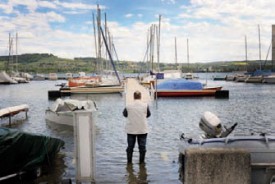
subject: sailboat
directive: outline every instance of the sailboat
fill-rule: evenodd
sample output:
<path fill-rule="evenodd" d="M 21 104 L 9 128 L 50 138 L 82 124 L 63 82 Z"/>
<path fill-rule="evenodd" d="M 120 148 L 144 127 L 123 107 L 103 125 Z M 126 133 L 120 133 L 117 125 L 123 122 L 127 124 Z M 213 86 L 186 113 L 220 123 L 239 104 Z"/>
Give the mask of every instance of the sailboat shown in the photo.
<path fill-rule="evenodd" d="M 103 71 L 102 69 L 101 71 L 101 75 L 91 77 L 85 76 L 75 79 L 76 78 L 69 79 L 69 82 L 74 82 L 76 83 L 77 79 L 80 85 L 79 85 L 63 87 L 60 88 L 61 93 L 86 93 L 97 94 L 116 93 L 120 93 L 124 91 L 124 87 L 121 81 L 113 60 L 110 48 L 110 45 L 107 44 L 106 33 L 105 36 L 101 25 L 101 14 L 100 9 L 98 4 L 97 15 L 97 23 L 98 33 L 97 37 L 98 41 L 98 44 L 95 44 L 97 49 L 98 49 L 96 54 L 99 61 L 102 61 L 101 54 L 101 38 L 103 38 L 103 42 L 105 46 L 108 56 L 113 68 L 113 71 L 107 70 Z M 105 24 L 105 33 L 107 28 L 106 23 Z M 96 32 L 95 28 L 93 32 Z"/>
<path fill-rule="evenodd" d="M 263 81 L 263 77 L 271 74 L 271 71 L 266 71 L 262 70 L 262 66 L 261 53 L 261 42 L 260 31 L 260 27 L 258 24 L 258 28 L 259 44 L 259 54 L 260 68 L 261 69 L 257 70 L 250 75 L 245 81 L 245 82 L 250 83 L 262 83 Z"/>
<path fill-rule="evenodd" d="M 13 39 L 11 36 L 11 34 L 9 34 L 9 55 L 8 60 L 6 66 L 6 70 L 0 72 L 0 84 L 11 84 L 24 83 L 28 83 L 31 78 L 32 80 L 32 76 L 30 74 L 26 73 L 20 73 L 17 71 L 18 57 L 18 52 L 17 54 L 18 46 L 18 34 L 16 32 L 16 49 L 15 66 L 15 70 L 14 72 L 13 63 L 14 65 L 13 60 Z"/>
<path fill-rule="evenodd" d="M 177 39 L 175 36 L 175 70 L 163 70 L 164 75 L 164 79 L 177 79 L 182 78 L 182 71 L 179 69 L 178 68 L 177 53 Z"/>
<path fill-rule="evenodd" d="M 189 72 L 185 73 L 184 78 L 188 80 L 196 78 L 197 78 L 199 77 L 195 77 L 191 71 L 190 73 L 189 66 L 189 41 L 187 37 L 187 57 L 188 71 Z"/>
<path fill-rule="evenodd" d="M 237 82 L 245 82 L 245 81 L 249 76 L 246 74 L 238 74 L 234 76 L 234 81 Z M 246 68 L 248 64 L 247 55 L 247 38 L 245 35 L 245 54 Z M 246 70 L 247 72 L 247 67 Z"/>
<path fill-rule="evenodd" d="M 164 80 L 160 80 L 158 83 L 157 81 L 154 89 L 153 89 L 155 97 L 189 97 L 194 96 L 192 97 L 205 96 L 214 96 L 216 95 L 216 91 L 220 91 L 222 88 L 221 86 L 213 87 L 204 87 L 202 83 L 197 81 L 190 80 L 186 80 L 186 79 L 193 79 L 193 77 L 192 73 L 188 73 L 189 78 L 185 78 L 187 77 L 186 75 L 184 80 L 182 77 L 182 73 L 181 70 L 175 70 L 170 72 L 170 73 L 175 74 L 177 71 L 177 74 L 180 73 L 180 75 L 175 77 L 170 77 L 168 78 L 164 75 L 168 73 L 163 72 L 164 76 Z M 175 39 L 175 61 L 177 67 L 177 46 L 176 37 Z M 188 38 L 187 40 L 188 66 L 189 64 L 189 57 Z"/>
<path fill-rule="evenodd" d="M 7 62 L 6 66 L 6 71 L 5 71 L 5 70 L 0 72 L 0 84 L 17 84 L 18 82 L 11 77 L 7 72 L 5 72 L 8 71 L 9 69 L 10 61 L 7 61 Z M 11 38 L 9 33 L 9 58 L 10 60 L 11 50 Z"/>

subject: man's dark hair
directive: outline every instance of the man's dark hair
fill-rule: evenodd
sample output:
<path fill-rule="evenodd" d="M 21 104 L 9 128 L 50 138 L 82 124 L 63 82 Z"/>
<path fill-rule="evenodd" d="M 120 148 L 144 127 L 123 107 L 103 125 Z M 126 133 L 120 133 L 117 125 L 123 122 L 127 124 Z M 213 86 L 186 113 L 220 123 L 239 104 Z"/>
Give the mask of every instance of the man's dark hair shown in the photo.
<path fill-rule="evenodd" d="M 141 99 L 141 93 L 139 91 L 135 91 L 134 94 L 134 99 Z"/>

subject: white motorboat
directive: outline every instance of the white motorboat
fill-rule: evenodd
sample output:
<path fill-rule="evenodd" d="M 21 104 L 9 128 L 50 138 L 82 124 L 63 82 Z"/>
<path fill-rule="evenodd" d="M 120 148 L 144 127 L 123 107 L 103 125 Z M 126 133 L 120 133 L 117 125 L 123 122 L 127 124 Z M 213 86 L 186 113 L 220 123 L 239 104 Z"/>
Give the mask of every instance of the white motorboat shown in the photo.
<path fill-rule="evenodd" d="M 185 79 L 190 80 L 194 78 L 193 74 L 191 73 L 186 73 L 184 76 Z"/>
<path fill-rule="evenodd" d="M 250 153 L 251 161 L 251 184 L 262 184 L 275 182 L 275 136 L 268 135 L 264 134 L 258 135 L 240 136 L 228 136 L 234 129 L 237 124 L 235 124 L 230 128 L 223 128 L 219 119 L 219 118 L 210 112 L 206 112 L 201 119 L 199 126 L 205 133 L 204 137 L 200 139 L 190 138 L 185 137 L 182 133 L 179 151 L 180 153 L 179 161 L 180 159 L 180 171 L 184 176 L 184 163 L 185 151 L 190 148 L 212 148 L 233 149 L 231 148 L 244 149 Z"/>
<path fill-rule="evenodd" d="M 240 75 L 236 75 L 235 80 L 235 82 L 245 82 L 245 80 L 250 76 L 241 74 Z"/>
<path fill-rule="evenodd" d="M 58 80 L 58 77 L 56 73 L 49 73 L 48 78 L 48 80 Z"/>
<path fill-rule="evenodd" d="M 265 76 L 263 79 L 263 83 L 270 83 L 275 84 L 275 75 L 268 75 L 270 76 Z"/>
<path fill-rule="evenodd" d="M 263 76 L 250 76 L 246 78 L 245 81 L 247 83 L 262 83 L 263 79 Z"/>
<path fill-rule="evenodd" d="M 73 111 L 77 110 L 90 111 L 95 112 L 97 109 L 95 102 L 91 100 L 87 100 L 83 101 L 72 99 L 67 99 L 63 100 L 59 98 L 58 98 L 52 106 L 48 108 L 45 112 L 45 118 L 47 122 L 51 122 L 59 124 L 73 126 Z"/>

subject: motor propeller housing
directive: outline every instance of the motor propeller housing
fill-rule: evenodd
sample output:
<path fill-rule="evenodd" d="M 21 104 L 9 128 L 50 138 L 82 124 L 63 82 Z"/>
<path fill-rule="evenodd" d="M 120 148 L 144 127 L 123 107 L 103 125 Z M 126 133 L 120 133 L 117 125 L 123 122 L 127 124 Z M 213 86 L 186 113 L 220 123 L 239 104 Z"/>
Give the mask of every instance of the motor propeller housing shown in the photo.
<path fill-rule="evenodd" d="M 205 138 L 218 138 L 227 137 L 234 129 L 237 125 L 237 123 L 236 123 L 232 126 L 230 128 L 222 127 L 220 119 L 213 113 L 208 111 L 206 111 L 201 118 L 199 123 L 199 127 L 204 131 L 205 135 L 204 139 Z"/>

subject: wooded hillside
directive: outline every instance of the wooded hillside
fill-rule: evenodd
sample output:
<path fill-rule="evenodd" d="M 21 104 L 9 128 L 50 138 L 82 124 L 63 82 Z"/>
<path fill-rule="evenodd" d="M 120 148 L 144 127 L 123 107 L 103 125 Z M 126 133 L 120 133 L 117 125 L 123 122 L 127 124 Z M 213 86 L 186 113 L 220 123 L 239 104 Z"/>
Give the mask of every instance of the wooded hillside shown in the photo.
<path fill-rule="evenodd" d="M 78 72 L 82 71 L 90 73 L 94 73 L 104 69 L 112 70 L 112 66 L 110 62 L 103 59 L 99 60 L 95 58 L 78 58 L 70 59 L 60 58 L 51 54 L 40 54 L 37 53 L 33 54 L 24 54 L 17 56 L 0 56 L 0 70 L 6 70 L 7 67 L 11 69 L 20 71 L 24 72 L 35 73 L 63 72 Z M 253 71 L 257 69 L 266 69 L 274 69 L 274 64 L 270 61 L 247 61 L 249 62 L 241 61 L 219 61 L 221 62 L 199 63 L 190 63 L 189 65 L 186 63 L 181 63 L 176 66 L 174 63 L 154 63 L 153 65 L 154 69 L 159 67 L 161 71 L 163 70 L 180 69 L 184 72 L 220 72 L 243 71 Z M 145 62 L 123 61 L 114 61 L 117 70 L 130 73 L 148 72 L 148 68 L 152 68 L 152 65 Z"/>

